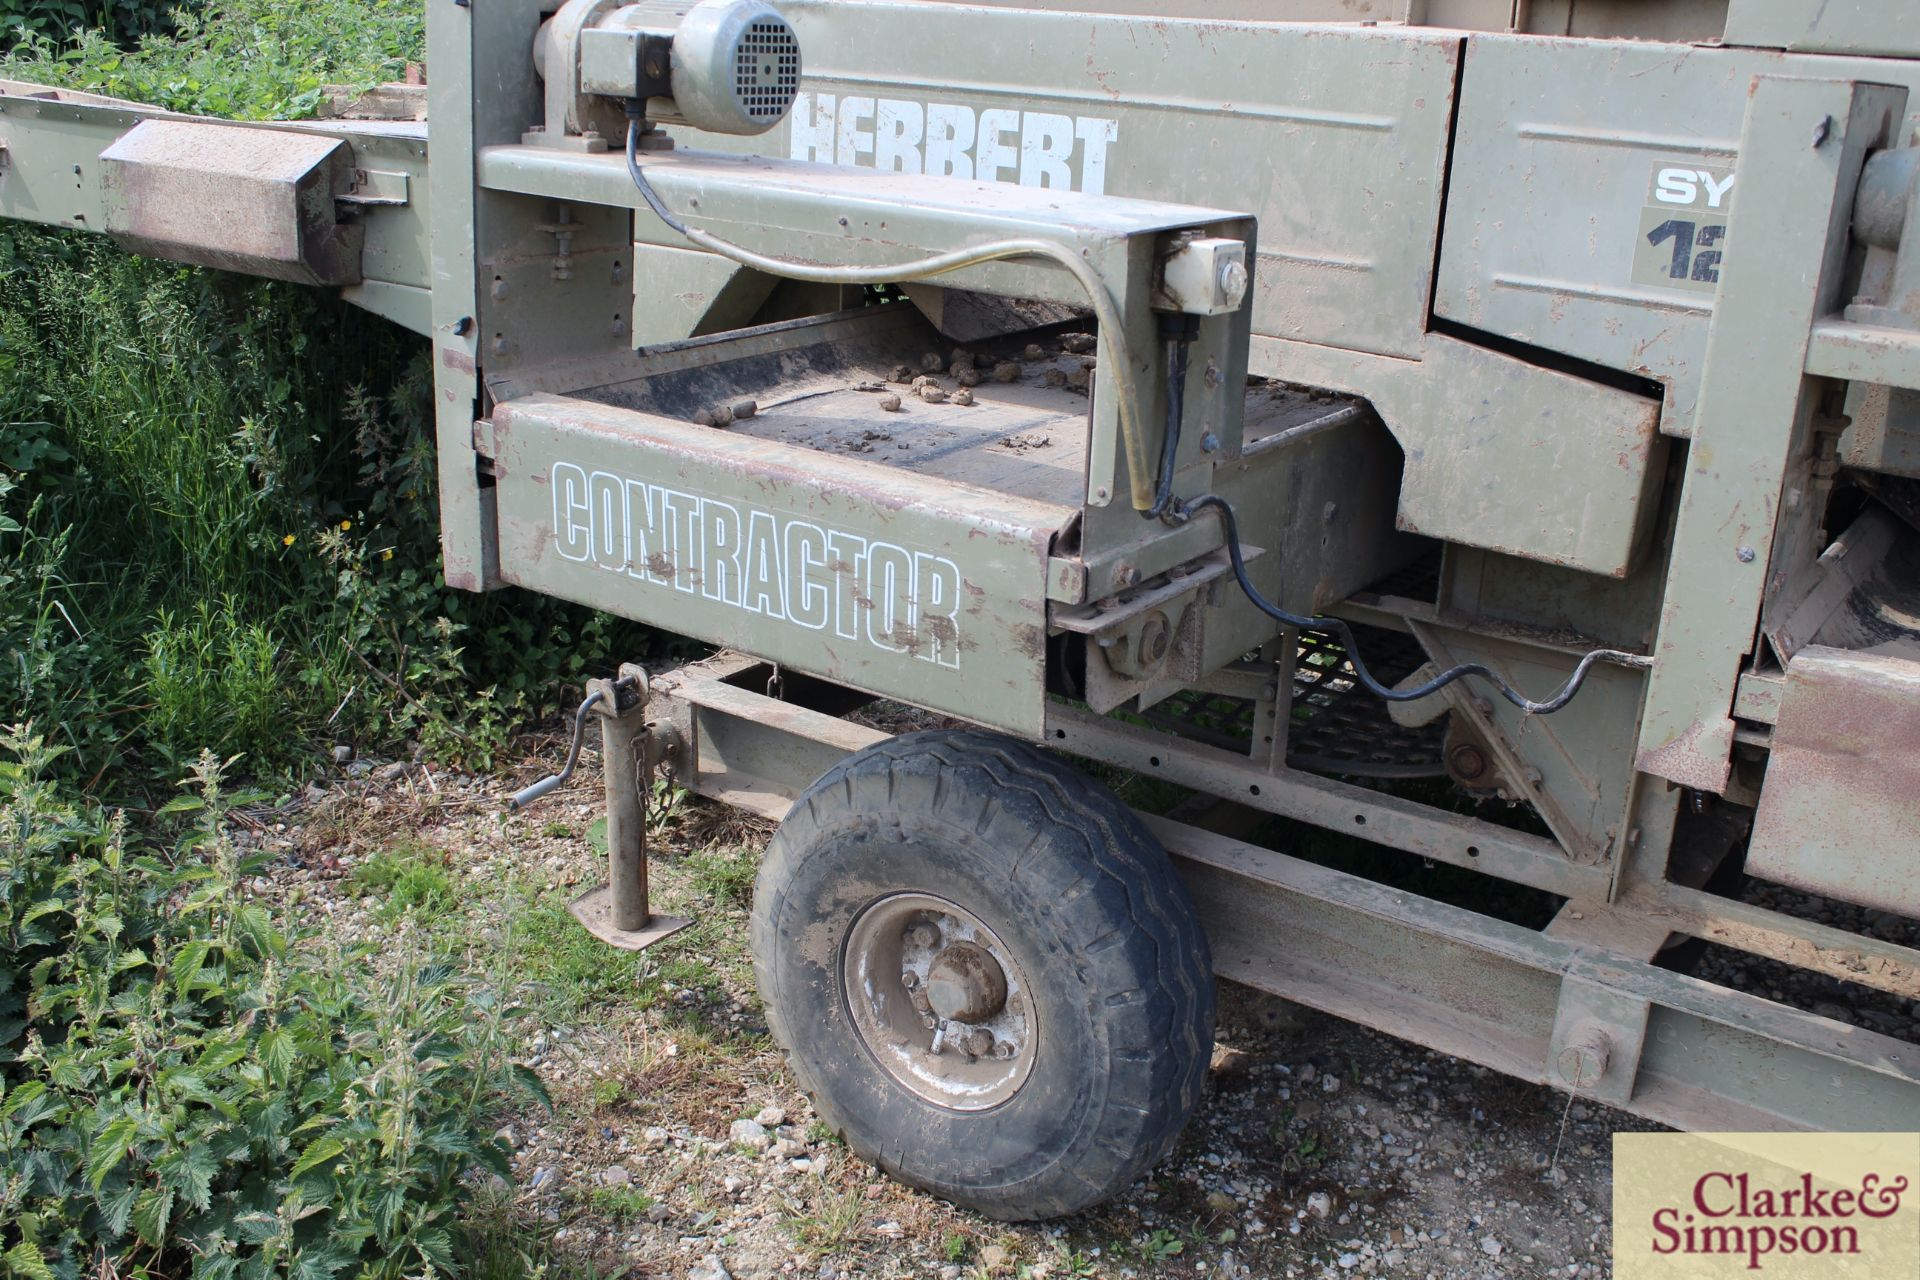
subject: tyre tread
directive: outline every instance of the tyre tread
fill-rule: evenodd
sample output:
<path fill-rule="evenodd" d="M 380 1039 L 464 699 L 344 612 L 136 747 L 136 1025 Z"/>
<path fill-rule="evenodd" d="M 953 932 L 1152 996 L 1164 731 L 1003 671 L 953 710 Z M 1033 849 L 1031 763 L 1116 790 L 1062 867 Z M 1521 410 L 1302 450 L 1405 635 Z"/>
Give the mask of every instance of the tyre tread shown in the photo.
<path fill-rule="evenodd" d="M 1022 1187 L 1018 1204 L 969 1199 L 967 1188 L 914 1179 L 934 1191 L 1004 1218 L 1044 1217 L 1081 1208 L 1122 1190 L 1169 1151 L 1203 1092 L 1212 1049 L 1213 990 L 1209 950 L 1188 893 L 1162 847 L 1130 809 L 1102 784 L 1059 758 L 1028 744 L 977 730 L 934 730 L 895 736 L 845 759 L 810 786 L 793 807 L 801 829 L 819 831 L 838 809 L 857 811 L 863 791 L 891 806 L 902 803 L 902 775 L 935 762 L 932 809 L 951 822 L 962 799 L 981 804 L 977 815 L 961 811 L 959 825 L 987 839 L 998 824 L 1018 818 L 1009 812 L 1014 796 L 1034 802 L 1056 835 L 1070 835 L 1083 849 L 1077 878 L 1051 897 L 1057 907 L 1093 898 L 1097 916 L 1115 923 L 1079 950 L 1088 966 L 1111 971 L 1118 991 L 1101 1004 L 1110 1025 L 1113 1061 L 1148 1068 L 1113 1075 L 1105 1115 L 1120 1128 L 1082 1150 L 1080 1160 L 1058 1164 L 1050 1187 Z M 785 824 L 769 849 L 760 884 L 777 894 L 789 835 Z M 764 990 L 771 994 L 762 958 L 773 939 L 757 893 L 753 950 Z M 1037 831 L 1012 855 L 1011 876 L 1017 881 L 1047 839 Z M 768 1025 L 783 1047 L 795 1043 L 779 1001 L 769 1000 Z M 796 1074 L 823 1117 L 833 1111 L 796 1061 Z M 1150 984 L 1132 969 L 1135 944 L 1146 949 Z M 979 770 L 991 785 L 970 787 L 959 781 L 968 770 Z M 869 1151 L 890 1172 L 900 1173 L 899 1159 Z M 858 1151 L 844 1124 L 829 1125 Z"/>

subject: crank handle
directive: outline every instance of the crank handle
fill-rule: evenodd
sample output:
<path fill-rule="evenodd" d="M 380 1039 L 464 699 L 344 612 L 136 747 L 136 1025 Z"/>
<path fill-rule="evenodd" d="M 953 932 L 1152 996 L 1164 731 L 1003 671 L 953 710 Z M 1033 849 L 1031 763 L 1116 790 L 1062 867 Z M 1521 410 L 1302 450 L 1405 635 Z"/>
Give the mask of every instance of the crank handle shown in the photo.
<path fill-rule="evenodd" d="M 567 755 L 559 772 L 543 778 L 513 794 L 507 804 L 509 812 L 518 813 L 529 805 L 562 786 L 573 777 L 582 747 L 587 716 L 593 708 L 605 698 L 604 691 L 597 689 L 587 695 L 576 711 Z"/>

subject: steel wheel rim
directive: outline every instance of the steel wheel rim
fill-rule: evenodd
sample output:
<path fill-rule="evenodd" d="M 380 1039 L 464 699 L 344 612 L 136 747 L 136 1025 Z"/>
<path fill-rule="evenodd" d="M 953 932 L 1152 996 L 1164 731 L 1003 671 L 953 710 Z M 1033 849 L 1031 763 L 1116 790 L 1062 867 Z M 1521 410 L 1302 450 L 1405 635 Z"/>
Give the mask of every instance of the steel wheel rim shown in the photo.
<path fill-rule="evenodd" d="M 919 1097 L 953 1111 L 989 1111 L 1014 1097 L 1027 1082 L 1037 1056 L 1039 1028 L 1024 973 L 1000 938 L 977 916 L 945 898 L 923 893 L 897 893 L 877 899 L 861 910 L 850 925 L 839 965 L 844 1005 L 868 1054 L 885 1073 Z"/>

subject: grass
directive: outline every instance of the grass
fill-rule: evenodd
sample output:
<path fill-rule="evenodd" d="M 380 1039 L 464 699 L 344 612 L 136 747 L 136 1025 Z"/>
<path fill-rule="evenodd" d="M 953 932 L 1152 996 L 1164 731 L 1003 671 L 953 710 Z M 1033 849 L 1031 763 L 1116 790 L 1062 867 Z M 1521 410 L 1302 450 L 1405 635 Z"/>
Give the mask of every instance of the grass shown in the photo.
<path fill-rule="evenodd" d="M 640 994 L 642 953 L 614 951 L 584 931 L 558 899 L 533 903 L 519 918 L 524 944 L 524 969 L 521 979 L 551 1021 L 566 1021 L 585 1007 L 611 1000 L 634 1001 Z"/>
<path fill-rule="evenodd" d="M 360 888 L 381 898 L 380 918 L 389 922 L 403 916 L 418 915 L 432 920 L 453 910 L 457 904 L 457 890 L 447 868 L 450 860 L 447 851 L 415 838 L 408 838 L 371 857 L 355 868 L 353 879 Z"/>
<path fill-rule="evenodd" d="M 804 1207 L 790 1201 L 784 1215 L 783 1225 L 796 1244 L 812 1261 L 816 1262 L 847 1247 L 855 1238 L 867 1215 L 867 1202 L 864 1192 L 858 1188 L 839 1191 L 823 1191 L 811 1206 Z"/>
<path fill-rule="evenodd" d="M 587 1200 L 595 1211 L 624 1225 L 642 1219 L 655 1202 L 655 1198 L 645 1192 L 630 1186 L 601 1186 L 590 1189 Z"/>
<path fill-rule="evenodd" d="M 604 1274 L 590 1262 L 554 1246 L 550 1232 L 533 1211 L 515 1201 L 512 1188 L 490 1185 L 477 1194 L 461 1229 L 458 1258 L 462 1280 L 602 1280 Z"/>
<path fill-rule="evenodd" d="M 687 860 L 695 889 L 715 905 L 745 908 L 750 904 L 753 886 L 758 872 L 759 858 L 756 851 L 746 846 L 727 849 L 702 848 L 689 853 Z"/>
<path fill-rule="evenodd" d="M 430 371 L 425 340 L 318 291 L 130 258 L 105 239 L 4 223 L 0 236 L 0 722 L 29 721 L 68 750 L 62 770 L 119 798 L 144 801 L 208 746 L 245 774 L 299 776 L 338 740 L 373 749 L 416 745 L 435 757 L 489 768 L 513 730 L 557 707 L 585 675 L 650 648 L 641 630 L 560 602 L 512 591 L 476 596 L 448 590 L 440 580 Z M 0 54 L 0 75 L 138 99 L 177 110 L 249 118 L 307 116 L 321 104 L 323 84 L 363 85 L 397 77 L 423 54 L 420 0 L 218 0 L 182 13 L 173 31 L 115 43 L 97 30 L 58 40 L 32 35 Z"/>
<path fill-rule="evenodd" d="M 205 746 L 247 777 L 287 783 L 325 766 L 333 742 L 489 766 L 516 728 L 560 705 L 585 674 L 649 651 L 642 631 L 569 605 L 511 591 L 482 597 L 449 591 L 440 579 L 430 369 L 425 341 L 319 291 L 132 258 L 101 238 L 0 223 L 0 723 L 29 722 L 64 750 L 55 769 L 90 795 L 151 808 Z M 251 119 L 312 115 L 330 84 L 362 86 L 400 77 L 424 46 L 421 0 L 217 0 L 180 9 L 172 29 L 148 33 L 160 0 L 88 1 L 87 13 L 128 19 L 135 29 L 0 37 L 0 76 L 136 99 L 179 111 Z M 637 985 L 633 958 L 608 952 L 581 932 L 558 903 L 536 899 L 529 922 L 498 914 L 518 886 L 480 893 L 449 870 L 447 852 L 420 839 L 400 839 L 356 866 L 351 886 L 378 901 L 376 919 L 469 959 L 481 977 L 470 1016 L 489 1020 L 529 967 L 567 988 L 556 1004 L 623 996 Z M 462 1274 L 484 1280 L 595 1275 L 553 1244 L 550 1226 L 491 1184 L 476 1187 L 455 1244 Z M 53 12 L 37 0 L 0 0 L 0 33 L 28 6 Z"/>

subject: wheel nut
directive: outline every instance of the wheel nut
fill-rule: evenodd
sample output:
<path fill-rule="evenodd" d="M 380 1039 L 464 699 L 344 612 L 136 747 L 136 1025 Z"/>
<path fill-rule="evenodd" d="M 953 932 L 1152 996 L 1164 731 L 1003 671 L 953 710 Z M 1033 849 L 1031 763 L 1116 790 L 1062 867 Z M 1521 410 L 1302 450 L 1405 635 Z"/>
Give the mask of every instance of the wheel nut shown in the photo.
<path fill-rule="evenodd" d="M 976 1029 L 969 1033 L 965 1043 L 968 1054 L 974 1058 L 985 1056 L 994 1051 L 995 1043 L 993 1035 L 985 1029 Z"/>
<path fill-rule="evenodd" d="M 911 946 L 931 949 L 940 943 L 940 934 L 938 929 L 930 923 L 922 922 L 912 926 L 906 931 L 905 940 Z"/>

